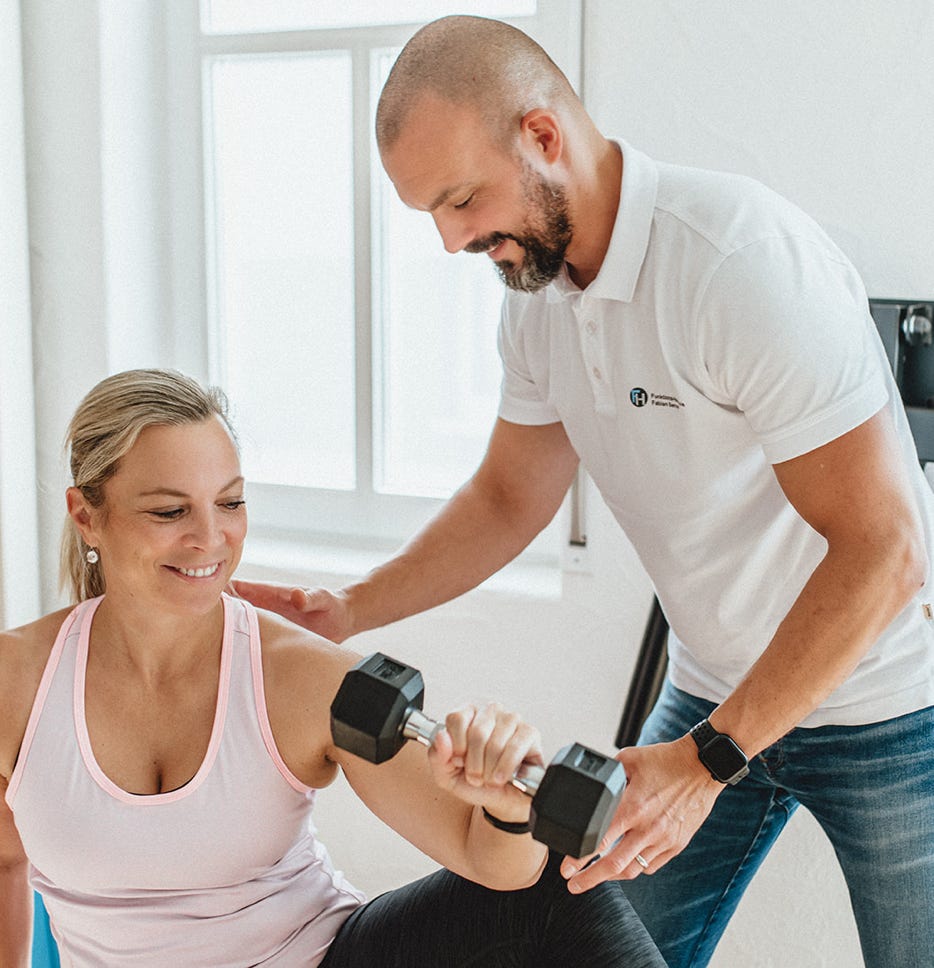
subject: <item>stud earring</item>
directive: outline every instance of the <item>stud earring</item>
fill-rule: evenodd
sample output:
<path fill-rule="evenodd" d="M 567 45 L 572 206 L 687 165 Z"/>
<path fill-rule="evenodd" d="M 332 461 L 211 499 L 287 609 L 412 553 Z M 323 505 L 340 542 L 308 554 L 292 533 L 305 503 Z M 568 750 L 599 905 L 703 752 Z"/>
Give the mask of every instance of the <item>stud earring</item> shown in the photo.
<path fill-rule="evenodd" d="M 96 549 L 90 548 L 86 553 L 85 557 L 88 564 L 92 565 L 96 564 L 99 560 L 100 556 Z"/>

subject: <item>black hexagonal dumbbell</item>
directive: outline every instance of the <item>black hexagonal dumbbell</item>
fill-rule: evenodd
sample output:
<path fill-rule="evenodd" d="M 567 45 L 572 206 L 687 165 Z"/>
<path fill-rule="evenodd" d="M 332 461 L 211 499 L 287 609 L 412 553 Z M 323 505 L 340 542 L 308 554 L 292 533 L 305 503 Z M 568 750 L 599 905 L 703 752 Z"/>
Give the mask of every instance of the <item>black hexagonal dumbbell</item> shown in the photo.
<path fill-rule="evenodd" d="M 625 773 L 619 761 L 576 743 L 564 747 L 545 769 L 531 764 L 522 765 L 510 782 L 532 798 L 530 825 L 533 837 L 562 854 L 578 857 L 593 853 L 608 828 L 626 783 Z M 331 728 L 335 745 L 376 764 L 393 757 L 409 739 L 414 739 L 429 747 L 444 725 L 423 715 L 424 683 L 417 669 L 377 652 L 357 663 L 346 675 L 331 707 Z"/>

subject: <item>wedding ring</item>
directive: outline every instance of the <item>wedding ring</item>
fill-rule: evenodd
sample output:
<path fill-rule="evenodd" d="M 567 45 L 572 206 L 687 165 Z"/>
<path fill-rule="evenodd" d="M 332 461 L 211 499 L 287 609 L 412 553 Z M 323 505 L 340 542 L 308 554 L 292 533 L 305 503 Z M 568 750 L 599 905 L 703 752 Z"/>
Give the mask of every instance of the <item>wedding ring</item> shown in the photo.
<path fill-rule="evenodd" d="M 636 853 L 635 858 L 636 862 L 644 869 L 648 869 L 648 863 L 645 859 L 640 853 Z"/>

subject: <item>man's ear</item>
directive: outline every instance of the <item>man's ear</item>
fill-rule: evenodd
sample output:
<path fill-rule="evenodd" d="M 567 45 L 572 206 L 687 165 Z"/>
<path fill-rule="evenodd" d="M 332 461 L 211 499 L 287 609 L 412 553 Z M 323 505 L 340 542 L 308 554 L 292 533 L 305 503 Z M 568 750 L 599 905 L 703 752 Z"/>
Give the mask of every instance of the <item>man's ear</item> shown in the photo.
<path fill-rule="evenodd" d="M 536 108 L 527 112 L 520 120 L 520 137 L 524 146 L 535 153 L 542 161 L 549 165 L 555 164 L 563 155 L 563 133 L 561 125 L 555 113 L 545 108 Z"/>
<path fill-rule="evenodd" d="M 93 510 L 79 488 L 72 486 L 66 489 L 66 503 L 68 513 L 85 542 L 89 547 L 97 547 L 99 543 L 97 533 L 94 526 L 97 516 L 93 514 Z"/>

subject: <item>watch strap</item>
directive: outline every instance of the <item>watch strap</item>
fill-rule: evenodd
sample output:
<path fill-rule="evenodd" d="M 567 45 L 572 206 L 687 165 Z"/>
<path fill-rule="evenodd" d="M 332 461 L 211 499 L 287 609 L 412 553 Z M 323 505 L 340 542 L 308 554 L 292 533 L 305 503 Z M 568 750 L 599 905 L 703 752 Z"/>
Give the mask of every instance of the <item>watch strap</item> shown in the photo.
<path fill-rule="evenodd" d="M 705 719 L 690 729 L 690 734 L 699 750 L 703 750 L 708 744 L 720 734 L 710 723 L 708 719 Z"/>

